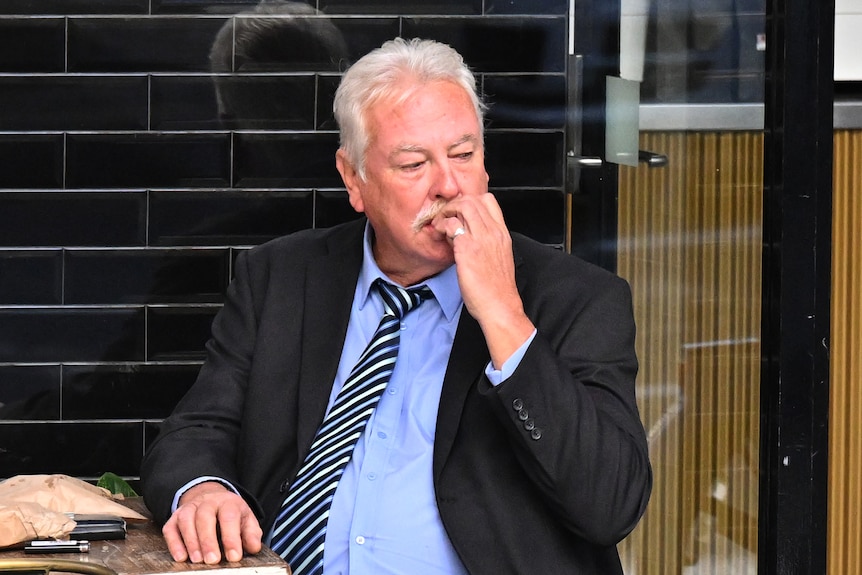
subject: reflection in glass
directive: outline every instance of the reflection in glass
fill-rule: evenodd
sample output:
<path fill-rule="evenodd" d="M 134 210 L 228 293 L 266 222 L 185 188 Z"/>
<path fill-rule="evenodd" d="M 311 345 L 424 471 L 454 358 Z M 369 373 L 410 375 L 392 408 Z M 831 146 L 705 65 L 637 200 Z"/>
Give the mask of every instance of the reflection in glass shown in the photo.
<path fill-rule="evenodd" d="M 309 5 L 301 2 L 269 1 L 260 4 L 251 11 L 241 13 L 227 22 L 218 33 L 210 52 L 211 71 L 215 73 L 214 78 L 219 114 L 227 127 L 241 129 L 276 127 L 282 119 L 292 117 L 294 104 L 300 99 L 293 94 L 294 82 L 288 75 L 260 76 L 290 72 L 308 72 L 339 71 L 346 69 L 348 61 L 346 43 L 341 33 L 328 18 Z"/>
<path fill-rule="evenodd" d="M 627 575 L 753 575 L 757 569 L 760 409 L 760 353 L 763 148 L 762 123 L 740 123 L 740 109 L 763 103 L 763 2 L 652 0 L 642 89 L 640 148 L 668 156 L 665 168 L 620 166 L 618 272 L 632 283 L 641 367 L 638 379 L 638 400 L 648 433 L 655 484 L 645 519 L 621 546 Z"/>

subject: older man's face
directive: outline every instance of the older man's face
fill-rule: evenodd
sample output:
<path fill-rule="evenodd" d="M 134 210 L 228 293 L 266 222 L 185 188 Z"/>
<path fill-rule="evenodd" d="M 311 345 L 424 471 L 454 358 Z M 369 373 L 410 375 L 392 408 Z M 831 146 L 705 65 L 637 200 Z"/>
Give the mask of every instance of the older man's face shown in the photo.
<path fill-rule="evenodd" d="M 366 118 L 370 139 L 366 155 L 366 181 L 359 179 L 340 155 L 339 163 L 354 209 L 366 214 L 375 231 L 374 253 L 379 267 L 391 277 L 407 286 L 440 272 L 454 262 L 451 244 L 446 237 L 423 220 L 417 223 L 417 216 L 436 202 L 445 202 L 463 195 L 479 195 L 487 192 L 488 177 L 484 165 L 484 153 L 479 121 L 468 94 L 458 85 L 447 81 L 439 81 L 416 88 L 407 83 L 404 88 L 413 90 L 407 99 L 397 104 L 391 100 L 379 101 L 367 111 Z"/>

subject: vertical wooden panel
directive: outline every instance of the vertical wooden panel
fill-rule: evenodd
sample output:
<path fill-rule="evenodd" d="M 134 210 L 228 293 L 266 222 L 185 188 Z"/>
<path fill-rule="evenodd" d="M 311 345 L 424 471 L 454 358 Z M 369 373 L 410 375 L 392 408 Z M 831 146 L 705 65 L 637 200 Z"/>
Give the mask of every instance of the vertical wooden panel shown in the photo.
<path fill-rule="evenodd" d="M 829 506 L 827 536 L 827 571 L 833 575 L 862 573 L 862 485 L 862 419 L 859 415 L 862 404 L 862 289 L 862 161 L 862 131 L 838 130 L 834 136 L 832 288 L 830 379 L 829 479 Z"/>
<path fill-rule="evenodd" d="M 640 575 L 745 573 L 753 572 L 757 538 L 757 487 L 759 430 L 760 244 L 762 185 L 762 136 L 757 133 L 642 133 L 641 147 L 668 155 L 667 168 L 620 168 L 618 270 L 632 284 L 638 333 L 638 352 L 642 366 L 638 382 L 639 403 L 648 432 L 655 475 L 654 493 L 644 520 L 620 548 L 627 571 Z"/>
<path fill-rule="evenodd" d="M 632 283 L 639 332 L 638 353 L 642 363 L 638 384 L 639 400 L 649 435 L 656 480 L 653 498 L 643 522 L 621 547 L 628 572 L 640 575 L 751 573 L 757 542 L 759 410 L 759 368 L 762 165 L 762 135 L 755 133 L 701 134 L 687 133 L 643 133 L 641 147 L 667 154 L 670 161 L 667 169 L 620 168 L 619 272 Z M 862 405 L 862 157 L 862 131 L 836 131 L 834 171 L 832 325 L 830 379 L 830 450 L 828 572 L 833 575 L 862 572 L 862 420 L 858 415 Z"/>

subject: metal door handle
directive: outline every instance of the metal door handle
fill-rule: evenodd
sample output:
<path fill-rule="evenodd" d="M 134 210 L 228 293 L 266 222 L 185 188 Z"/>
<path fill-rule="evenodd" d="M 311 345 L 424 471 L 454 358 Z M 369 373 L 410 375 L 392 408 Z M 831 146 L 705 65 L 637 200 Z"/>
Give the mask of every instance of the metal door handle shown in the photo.
<path fill-rule="evenodd" d="M 668 163 L 668 157 L 665 155 L 653 152 L 643 150 L 639 150 L 638 155 L 639 162 L 646 163 L 648 167 L 652 168 L 665 167 Z"/>
<path fill-rule="evenodd" d="M 581 156 L 576 158 L 576 160 L 581 167 L 586 168 L 597 168 L 602 166 L 603 162 L 602 158 L 594 156 Z"/>
<path fill-rule="evenodd" d="M 602 166 L 603 162 L 602 158 L 595 156 L 582 156 L 576 155 L 574 151 L 571 150 L 567 152 L 567 160 L 569 163 L 574 162 L 581 168 L 597 168 Z"/>

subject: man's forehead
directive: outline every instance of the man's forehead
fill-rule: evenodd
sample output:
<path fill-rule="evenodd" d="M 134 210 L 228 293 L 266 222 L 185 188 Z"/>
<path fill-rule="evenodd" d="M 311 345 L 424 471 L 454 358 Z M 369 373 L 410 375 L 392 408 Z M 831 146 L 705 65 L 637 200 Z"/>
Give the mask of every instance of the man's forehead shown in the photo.
<path fill-rule="evenodd" d="M 366 104 L 362 113 L 367 122 L 372 116 L 376 116 L 375 121 L 384 121 L 394 110 L 411 106 L 415 100 L 427 98 L 440 103 L 451 109 L 462 109 L 476 115 L 476 110 L 469 92 L 463 86 L 452 80 L 440 79 L 425 81 L 410 77 L 405 77 L 390 91 L 371 98 Z"/>

